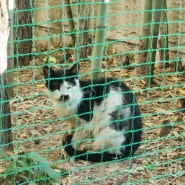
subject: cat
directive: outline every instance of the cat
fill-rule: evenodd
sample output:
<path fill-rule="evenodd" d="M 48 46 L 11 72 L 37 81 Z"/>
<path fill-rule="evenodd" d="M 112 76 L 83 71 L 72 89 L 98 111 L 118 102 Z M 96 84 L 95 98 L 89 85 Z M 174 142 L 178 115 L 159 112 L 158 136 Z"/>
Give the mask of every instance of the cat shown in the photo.
<path fill-rule="evenodd" d="M 85 160 L 93 162 L 102 162 L 115 160 L 129 157 L 134 155 L 134 154 L 139 147 L 141 142 L 142 132 L 142 122 L 140 109 L 137 103 L 135 96 L 127 85 L 125 85 L 122 81 L 111 78 L 101 78 L 92 82 L 91 80 L 80 80 L 78 77 L 79 65 L 75 64 L 69 69 L 64 68 L 54 69 L 45 65 L 43 68 L 43 72 L 45 79 L 45 87 L 49 90 L 51 99 L 54 105 L 55 111 L 60 118 L 73 118 L 73 121 L 77 120 L 74 124 L 74 135 L 67 135 L 63 143 L 64 144 L 64 148 L 68 155 L 73 156 L 77 159 Z M 90 145 L 87 150 L 80 150 L 80 145 L 86 141 L 91 141 Z"/>

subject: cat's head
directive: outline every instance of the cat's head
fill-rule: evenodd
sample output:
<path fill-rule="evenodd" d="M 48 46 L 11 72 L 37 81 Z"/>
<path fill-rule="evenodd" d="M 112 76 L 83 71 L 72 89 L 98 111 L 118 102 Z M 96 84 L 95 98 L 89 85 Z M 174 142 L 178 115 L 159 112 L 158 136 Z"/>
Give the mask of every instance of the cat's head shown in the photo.
<path fill-rule="evenodd" d="M 45 78 L 46 84 L 45 82 L 46 88 L 50 91 L 50 95 L 53 100 L 58 101 L 69 102 L 74 101 L 77 97 L 80 90 L 80 86 L 78 76 L 77 78 L 78 71 L 78 67 L 76 63 L 75 65 L 68 69 L 64 68 L 60 68 L 54 69 L 50 67 L 46 66 L 43 67 L 43 73 Z"/>

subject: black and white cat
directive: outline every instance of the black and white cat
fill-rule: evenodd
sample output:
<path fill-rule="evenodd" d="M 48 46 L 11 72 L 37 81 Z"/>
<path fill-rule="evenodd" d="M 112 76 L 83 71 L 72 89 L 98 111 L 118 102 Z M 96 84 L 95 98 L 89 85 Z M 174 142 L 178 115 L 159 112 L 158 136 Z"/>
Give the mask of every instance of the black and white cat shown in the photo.
<path fill-rule="evenodd" d="M 142 123 L 140 110 L 133 93 L 122 81 L 109 78 L 102 78 L 96 81 L 86 80 L 78 80 L 78 67 L 76 63 L 70 69 L 60 68 L 56 70 L 44 65 L 43 71 L 46 82 L 46 86 L 50 92 L 51 99 L 54 105 L 55 111 L 59 117 L 68 118 L 76 118 L 75 130 L 73 135 L 68 135 L 64 143 L 65 150 L 70 156 L 74 156 L 78 159 L 92 161 L 92 162 L 109 161 L 128 157 L 133 155 L 140 145 L 142 132 Z M 80 144 L 85 141 L 91 141 L 88 151 L 79 150 Z"/>

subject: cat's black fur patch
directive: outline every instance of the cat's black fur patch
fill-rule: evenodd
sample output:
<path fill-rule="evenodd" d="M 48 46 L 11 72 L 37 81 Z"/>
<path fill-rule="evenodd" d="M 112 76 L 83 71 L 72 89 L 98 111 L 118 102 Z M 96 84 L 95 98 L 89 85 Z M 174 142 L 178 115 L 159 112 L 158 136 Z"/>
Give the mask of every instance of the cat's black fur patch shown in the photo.
<path fill-rule="evenodd" d="M 111 154 L 107 152 L 92 152 L 91 150 L 91 153 L 84 151 L 79 150 L 75 150 L 71 145 L 71 141 L 73 136 L 72 135 L 68 135 L 66 138 L 66 139 L 63 143 L 63 144 L 65 148 L 65 152 L 66 150 L 68 154 L 72 154 L 73 157 L 74 155 L 76 159 L 85 160 L 85 161 L 98 162 L 118 160 L 124 158 L 129 157 L 127 156 L 112 154 Z"/>

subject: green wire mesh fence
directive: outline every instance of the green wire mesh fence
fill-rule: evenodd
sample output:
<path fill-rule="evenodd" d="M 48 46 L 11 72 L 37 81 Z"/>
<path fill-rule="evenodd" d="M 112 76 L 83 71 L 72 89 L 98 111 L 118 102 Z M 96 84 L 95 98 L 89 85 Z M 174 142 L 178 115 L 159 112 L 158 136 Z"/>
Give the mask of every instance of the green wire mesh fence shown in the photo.
<path fill-rule="evenodd" d="M 185 151 L 184 147 L 185 127 L 185 84 L 185 23 L 184 19 L 185 13 L 185 0 L 158 0 L 154 1 L 130 0 L 113 0 L 107 1 L 108 14 L 100 17 L 99 8 L 105 1 L 73 1 L 67 0 L 19 1 L 15 0 L 14 9 L 9 11 L 10 23 L 10 28 L 8 52 L 8 60 L 9 64 L 6 74 L 7 84 L 0 87 L 2 93 L 6 89 L 10 95 L 9 99 L 3 99 L 1 94 L 1 106 L 5 101 L 10 103 L 10 112 L 5 114 L 1 111 L 1 118 L 11 116 L 11 124 L 12 140 L 9 144 L 13 145 L 13 151 L 1 150 L 0 167 L 0 184 L 122 184 L 126 185 L 137 184 L 185 184 Z M 142 142 L 135 156 L 120 161 L 92 163 L 86 161 L 74 160 L 74 158 L 66 155 L 62 144 L 64 135 L 68 132 L 68 117 L 62 118 L 58 117 L 53 105 L 47 95 L 43 73 L 43 68 L 46 63 L 56 68 L 63 66 L 67 68 L 71 67 L 74 63 L 79 63 L 80 71 L 78 75 L 79 79 L 90 79 L 95 70 L 100 71 L 98 67 L 101 66 L 101 76 L 106 79 L 112 77 L 116 80 L 123 81 L 133 90 L 142 113 L 143 129 Z M 105 42 L 96 43 L 96 33 L 98 29 L 104 32 Z M 103 45 L 103 57 L 93 56 L 96 45 Z M 1 123 L 0 143 L 1 149 L 8 144 L 1 141 L 4 131 Z M 101 19 L 106 18 L 105 27 L 98 27 L 97 22 Z M 94 57 L 99 59 L 98 65 L 94 67 Z"/>

